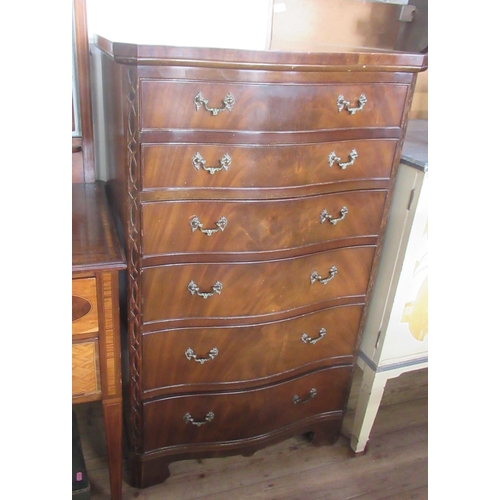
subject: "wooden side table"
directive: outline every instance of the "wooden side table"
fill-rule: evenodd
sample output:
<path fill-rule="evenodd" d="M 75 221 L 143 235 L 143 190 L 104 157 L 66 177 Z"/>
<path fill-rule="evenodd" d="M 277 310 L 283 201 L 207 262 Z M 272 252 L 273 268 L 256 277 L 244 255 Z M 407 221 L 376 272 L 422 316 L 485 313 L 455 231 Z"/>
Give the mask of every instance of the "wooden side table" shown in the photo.
<path fill-rule="evenodd" d="M 89 184 L 73 184 L 72 243 L 72 390 L 73 404 L 101 400 L 103 406 L 112 500 L 120 499 L 122 483 L 122 382 L 121 377 L 118 272 L 126 267 L 125 260 L 107 201 L 103 181 Z"/>

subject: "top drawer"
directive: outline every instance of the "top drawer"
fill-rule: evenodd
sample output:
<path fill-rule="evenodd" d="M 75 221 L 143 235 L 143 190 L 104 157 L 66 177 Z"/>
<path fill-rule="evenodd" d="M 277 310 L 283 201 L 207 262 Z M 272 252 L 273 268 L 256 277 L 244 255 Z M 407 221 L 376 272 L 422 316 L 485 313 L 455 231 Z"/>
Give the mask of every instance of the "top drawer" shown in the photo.
<path fill-rule="evenodd" d="M 227 82 L 208 83 L 204 82 L 177 83 L 172 81 L 144 80 L 141 87 L 141 126 L 142 130 L 159 129 L 237 131 L 264 132 L 288 131 L 292 132 L 324 130 L 364 127 L 400 127 L 408 86 L 392 84 L 246 84 Z"/>

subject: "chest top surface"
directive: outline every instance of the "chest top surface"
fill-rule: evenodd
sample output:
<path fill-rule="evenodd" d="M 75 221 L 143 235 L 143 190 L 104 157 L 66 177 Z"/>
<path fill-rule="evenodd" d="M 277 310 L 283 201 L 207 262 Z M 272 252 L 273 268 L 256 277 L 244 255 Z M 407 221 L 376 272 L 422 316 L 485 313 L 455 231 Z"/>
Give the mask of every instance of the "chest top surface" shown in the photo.
<path fill-rule="evenodd" d="M 219 68 L 252 69 L 287 69 L 295 71 L 338 71 L 353 70 L 366 72 L 373 71 L 399 71 L 418 72 L 427 69 L 427 54 L 343 47 L 329 47 L 329 52 L 309 52 L 306 44 L 301 52 L 266 50 L 250 50 L 152 45 L 141 45 L 111 41 L 96 34 L 95 42 L 98 47 L 109 55 L 118 63 L 146 66 L 186 66 L 215 66 Z"/>

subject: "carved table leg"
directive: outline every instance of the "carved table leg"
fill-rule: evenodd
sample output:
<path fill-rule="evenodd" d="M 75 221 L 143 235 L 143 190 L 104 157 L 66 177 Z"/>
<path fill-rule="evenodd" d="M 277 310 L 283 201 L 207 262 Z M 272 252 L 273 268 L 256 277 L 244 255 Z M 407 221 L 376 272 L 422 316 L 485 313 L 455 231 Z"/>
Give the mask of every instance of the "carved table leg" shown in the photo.
<path fill-rule="evenodd" d="M 102 400 L 107 447 L 111 492 L 111 500 L 120 500 L 122 496 L 122 400 L 116 400 L 112 401 L 106 400 Z"/>

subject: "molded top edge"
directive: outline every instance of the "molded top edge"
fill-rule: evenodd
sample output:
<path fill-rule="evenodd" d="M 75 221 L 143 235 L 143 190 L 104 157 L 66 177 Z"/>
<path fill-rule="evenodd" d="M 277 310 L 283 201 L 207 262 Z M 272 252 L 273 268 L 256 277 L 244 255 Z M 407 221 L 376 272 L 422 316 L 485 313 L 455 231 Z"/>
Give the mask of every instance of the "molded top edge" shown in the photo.
<path fill-rule="evenodd" d="M 306 71 L 395 71 L 418 72 L 427 69 L 427 54 L 390 51 L 375 49 L 349 49 L 345 47 L 333 48 L 331 52 L 287 52 L 268 50 L 254 50 L 211 48 L 165 46 L 157 45 L 141 45 L 113 42 L 96 34 L 95 41 L 96 46 L 108 54 L 118 63 L 136 65 L 158 65 L 207 66 L 225 68 L 238 68 Z"/>

